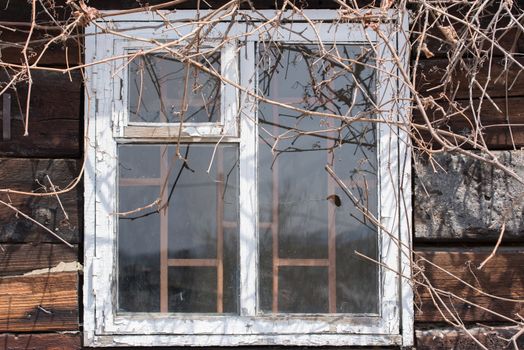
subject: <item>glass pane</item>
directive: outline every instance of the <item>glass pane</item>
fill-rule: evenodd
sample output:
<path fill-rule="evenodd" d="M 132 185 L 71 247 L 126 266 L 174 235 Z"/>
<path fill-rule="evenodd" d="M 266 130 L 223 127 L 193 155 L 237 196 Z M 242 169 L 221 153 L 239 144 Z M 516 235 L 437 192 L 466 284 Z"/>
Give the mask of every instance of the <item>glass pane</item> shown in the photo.
<path fill-rule="evenodd" d="M 119 158 L 118 271 L 118 303 L 120 312 L 238 313 L 238 235 L 238 149 L 236 145 L 218 145 L 215 150 L 215 145 L 180 145 L 177 153 L 177 145 L 118 145 Z M 142 163 L 152 163 L 153 159 L 159 163 L 147 169 Z"/>
<path fill-rule="evenodd" d="M 378 266 L 355 255 L 355 250 L 376 260 L 378 256 L 378 231 L 344 193 L 326 171 L 324 166 L 329 165 L 359 199 L 359 203 L 376 215 L 378 206 L 377 181 L 376 131 L 373 123 L 356 121 L 349 124 L 330 117 L 316 116 L 297 110 L 276 106 L 269 103 L 259 103 L 259 110 L 259 249 L 260 270 L 259 283 L 259 308 L 265 312 L 308 313 L 378 313 Z M 260 48 L 259 94 L 298 109 L 351 117 L 372 118 L 376 81 L 371 53 L 364 45 L 324 46 L 328 54 L 320 55 L 317 45 L 272 45 Z"/>
<path fill-rule="evenodd" d="M 187 63 L 183 63 L 168 54 L 152 54 L 136 57 L 130 62 L 128 71 L 129 75 L 129 122 L 156 123 L 195 123 L 216 122 L 220 120 L 220 80 L 215 76 Z M 194 58 L 203 66 L 220 73 L 220 52 Z"/>

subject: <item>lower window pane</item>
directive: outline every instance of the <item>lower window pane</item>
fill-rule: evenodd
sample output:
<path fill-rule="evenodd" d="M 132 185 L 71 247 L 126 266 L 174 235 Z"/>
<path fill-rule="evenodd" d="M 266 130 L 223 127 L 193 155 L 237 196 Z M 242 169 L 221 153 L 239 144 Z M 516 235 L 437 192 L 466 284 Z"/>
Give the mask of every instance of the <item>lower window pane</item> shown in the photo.
<path fill-rule="evenodd" d="M 234 313 L 238 313 L 238 149 L 236 145 L 220 145 L 215 149 L 215 145 L 180 145 L 178 157 L 176 145 L 120 145 L 118 150 L 119 158 L 118 266 L 118 304 L 120 312 Z M 152 158 L 157 160 L 155 172 L 143 167 L 145 161 L 150 163 Z"/>
<path fill-rule="evenodd" d="M 358 207 L 365 208 L 376 217 L 378 208 L 376 130 L 373 123 L 358 121 L 346 124 L 336 118 L 313 116 L 305 112 L 268 103 L 259 103 L 258 189 L 259 207 L 259 309 L 266 313 L 340 313 L 377 314 L 379 310 L 379 270 L 377 265 L 356 255 L 355 250 L 374 260 L 378 259 L 378 230 Z M 365 65 L 373 61 L 372 52 L 364 46 L 343 44 L 324 47 L 330 53 L 321 59 L 319 49 L 316 45 L 289 44 L 260 47 L 259 94 L 270 99 L 299 109 L 343 116 L 373 118 L 373 101 L 376 82 L 374 70 Z M 358 199 L 358 205 L 354 204 L 325 170 L 326 165 L 330 166 Z"/>

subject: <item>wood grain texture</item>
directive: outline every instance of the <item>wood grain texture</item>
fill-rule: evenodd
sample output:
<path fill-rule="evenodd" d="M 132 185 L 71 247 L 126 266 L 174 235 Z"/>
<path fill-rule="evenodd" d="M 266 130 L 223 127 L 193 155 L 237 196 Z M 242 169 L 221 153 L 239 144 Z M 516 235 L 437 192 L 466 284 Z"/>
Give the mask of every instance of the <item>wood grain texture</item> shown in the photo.
<path fill-rule="evenodd" d="M 420 329 L 416 330 L 416 350 L 423 350 L 445 349 L 462 350 L 475 350 L 479 349 L 478 344 L 472 339 L 470 335 L 474 336 L 479 342 L 489 349 L 498 350 L 506 349 L 510 350 L 514 350 L 514 346 L 506 340 L 511 338 L 517 331 L 514 329 L 508 329 L 481 327 L 477 327 L 468 329 L 469 335 L 464 331 L 451 328 L 435 328 L 426 330 Z M 520 337 L 517 344 L 520 348 L 524 348 L 524 337 Z"/>
<path fill-rule="evenodd" d="M 0 334 L 0 350 L 55 350 L 72 350 L 81 349 L 81 337 L 80 333 L 73 334 L 47 333 L 40 333 L 36 334 Z"/>
<path fill-rule="evenodd" d="M 0 277 L 0 332 L 28 332 L 62 330 L 78 330 L 78 272 L 64 272 L 62 273 L 50 273 L 29 276 L 9 277 Z"/>
<path fill-rule="evenodd" d="M 521 314 L 524 310 L 524 303 L 520 303 L 498 300 L 466 286 L 463 283 L 442 271 L 421 260 L 423 258 L 449 272 L 468 283 L 486 293 L 505 298 L 524 300 L 524 248 L 500 248 L 496 255 L 480 270 L 476 269 L 490 253 L 491 249 L 487 247 L 483 248 L 478 247 L 470 251 L 454 249 L 443 250 L 419 249 L 416 256 L 417 265 L 424 269 L 429 282 L 435 287 L 465 299 L 480 306 L 501 314 L 512 319 L 516 318 L 516 312 Z M 450 294 L 445 293 L 440 296 L 447 307 L 465 322 L 477 322 L 502 321 L 503 319 L 480 308 L 467 303 Z M 416 322 L 445 322 L 444 318 L 435 307 L 428 289 L 421 286 L 417 286 L 415 301 L 416 305 Z M 445 317 L 451 317 L 446 311 Z M 444 306 L 440 306 L 444 311 Z"/>
<path fill-rule="evenodd" d="M 78 247 L 70 248 L 63 244 L 43 244 L 2 244 L 0 251 L 0 276 L 7 276 L 20 275 L 38 269 L 51 268 L 56 266 L 61 262 L 73 262 L 78 260 Z"/>
<path fill-rule="evenodd" d="M 31 94 L 28 136 L 24 136 L 24 125 L 26 102 L 28 87 L 27 82 L 19 82 L 16 86 L 16 91 L 10 88 L 5 92 L 11 95 L 11 140 L 0 140 L 0 156 L 21 157 L 36 157 L 77 158 L 81 157 L 83 127 L 80 113 L 82 104 L 81 100 L 82 92 L 81 76 L 79 72 L 72 72 L 70 81 L 68 75 L 54 72 L 42 71 L 32 71 L 33 86 Z M 7 77 L 5 73 L 0 73 L 0 87 L 9 82 L 12 76 Z"/>
<path fill-rule="evenodd" d="M 488 95 L 493 98 L 518 97 L 524 96 L 524 75 L 520 73 L 521 69 L 515 64 L 506 63 L 504 58 L 494 58 L 491 63 L 487 62 L 483 65 L 479 67 L 474 67 L 471 60 L 465 60 L 464 66 L 457 67 L 449 72 L 448 69 L 449 60 L 445 59 L 426 59 L 419 61 L 416 68 L 418 72 L 416 89 L 423 94 L 429 96 L 437 97 L 444 93 L 449 97 L 455 99 L 469 99 L 470 95 L 470 91 L 469 87 L 473 76 L 484 89 Z M 475 98 L 482 96 L 482 90 L 474 84 L 471 90 L 471 96 Z M 524 65 L 524 58 L 517 58 L 517 61 Z M 447 90 L 443 90 L 442 83 L 447 83 Z"/>
<path fill-rule="evenodd" d="M 67 220 L 56 196 L 36 197 L 31 196 L 0 193 L 0 200 L 10 203 L 19 210 L 41 223 L 70 243 L 77 244 L 80 240 L 83 227 L 83 190 L 81 182 L 76 188 L 59 196 L 61 202 L 69 218 Z M 81 162 L 76 160 L 40 159 L 0 159 L 0 189 L 13 189 L 30 192 L 49 192 L 51 188 L 47 176 L 51 179 L 53 185 L 63 189 L 77 177 L 81 168 Z M 0 243 L 29 242 L 60 242 L 49 233 L 23 217 L 17 217 L 15 212 L 4 205 L 0 205 Z"/>
<path fill-rule="evenodd" d="M 478 111 L 478 100 L 477 98 L 471 106 L 468 100 L 456 100 L 453 104 L 449 104 L 444 98 L 436 101 L 442 108 L 436 105 L 428 105 L 425 109 L 427 115 L 434 128 L 446 131 L 451 131 L 459 135 L 473 137 L 471 134 L 472 130 L 481 130 L 486 144 L 492 149 L 511 149 L 524 147 L 524 99 L 520 97 L 511 97 L 507 99 L 503 98 L 494 98 L 492 103 L 487 100 L 483 101 L 480 111 L 480 118 L 474 118 Z M 416 107 L 413 112 L 413 120 L 417 123 L 426 125 L 419 110 Z M 422 133 L 423 139 L 431 143 L 433 139 L 426 133 Z M 480 120 L 482 125 L 477 125 L 475 120 Z M 468 148 L 468 145 L 464 145 L 463 148 Z"/>

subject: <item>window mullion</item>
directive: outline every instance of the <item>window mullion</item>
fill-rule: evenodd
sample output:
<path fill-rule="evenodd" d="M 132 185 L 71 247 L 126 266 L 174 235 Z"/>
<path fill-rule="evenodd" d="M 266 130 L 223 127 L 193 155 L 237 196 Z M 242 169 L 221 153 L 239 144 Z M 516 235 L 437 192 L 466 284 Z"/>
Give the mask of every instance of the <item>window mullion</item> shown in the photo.
<path fill-rule="evenodd" d="M 247 90 L 240 92 L 240 107 L 239 111 L 240 127 L 240 251 L 240 312 L 242 316 L 254 316 L 256 312 L 256 300 L 257 290 L 256 286 L 257 264 L 257 246 L 256 233 L 257 211 L 256 164 L 256 127 L 255 116 L 256 104 L 253 97 L 245 91 L 255 91 L 255 51 L 253 42 L 247 42 L 240 48 L 240 78 L 241 86 Z"/>

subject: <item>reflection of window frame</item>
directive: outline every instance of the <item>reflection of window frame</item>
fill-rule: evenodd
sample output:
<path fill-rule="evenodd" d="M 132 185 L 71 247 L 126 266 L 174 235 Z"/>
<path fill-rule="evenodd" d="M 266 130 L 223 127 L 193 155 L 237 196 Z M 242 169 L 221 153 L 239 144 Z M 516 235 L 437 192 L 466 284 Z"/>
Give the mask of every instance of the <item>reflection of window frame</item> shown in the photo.
<path fill-rule="evenodd" d="M 255 48 L 258 41 L 270 39 L 287 43 L 324 41 L 350 44 L 375 42 L 378 58 L 383 59 L 378 81 L 378 100 L 384 112 L 377 117 L 392 122 L 406 118 L 403 96 L 407 93 L 390 75 L 398 75 L 398 67 L 392 63 L 388 47 L 381 40 L 372 26 L 365 27 L 360 23 L 338 23 L 335 31 L 333 23 L 318 23 L 313 31 L 308 22 L 298 21 L 289 24 L 294 31 L 277 30 L 269 39 L 256 34 L 239 38 L 238 48 L 232 45 L 223 49 L 222 72 L 228 81 L 222 88 L 224 124 L 196 130 L 187 125 L 180 131 L 178 125 L 131 125 L 126 123 L 125 69 L 117 69 L 124 64 L 123 58 L 87 69 L 86 126 L 89 137 L 85 178 L 85 252 L 84 325 L 85 345 L 98 346 L 125 345 L 270 345 L 274 344 L 305 345 L 400 345 L 409 346 L 413 344 L 413 316 L 412 291 L 406 279 L 399 276 L 398 271 L 404 276 L 409 276 L 410 210 L 410 160 L 406 144 L 408 139 L 405 131 L 384 123 L 378 123 L 379 209 L 380 224 L 400 240 L 401 244 L 382 233 L 379 239 L 381 264 L 380 273 L 380 314 L 376 316 L 345 314 L 323 314 L 313 315 L 293 314 L 257 315 L 256 297 L 257 293 L 257 197 L 256 178 L 257 140 L 256 105 L 251 92 L 256 91 L 256 65 Z M 117 142 L 177 142 L 179 134 L 181 142 L 229 142 L 238 144 L 240 152 L 240 279 L 240 315 L 213 314 L 116 314 L 115 284 L 116 268 L 116 220 L 114 216 L 117 195 L 116 150 Z M 147 50 L 150 46 L 146 39 L 140 46 L 134 38 L 131 43 L 111 34 L 104 34 L 94 25 L 86 29 L 86 63 L 125 54 L 126 50 Z M 123 31 L 129 37 L 153 38 L 158 41 L 175 40 L 174 32 L 164 29 L 165 18 L 155 15 L 141 16 L 127 15 L 115 20 L 112 26 L 116 28 L 142 27 Z M 389 44 L 402 53 L 403 63 L 406 63 L 406 38 L 400 33 L 407 30 L 406 17 L 390 11 L 390 18 L 377 26 L 392 40 Z M 174 23 L 186 23 L 177 34 L 182 36 L 191 31 L 192 25 L 189 19 L 195 16 L 195 11 L 180 11 L 166 15 Z M 226 29 L 231 36 L 245 31 L 246 23 L 236 27 L 224 22 L 216 25 L 208 37 L 219 37 Z M 337 11 L 306 11 L 309 18 L 330 21 L 337 20 Z M 394 104 L 393 96 L 400 96 Z M 236 83 L 243 87 L 239 92 Z"/>

